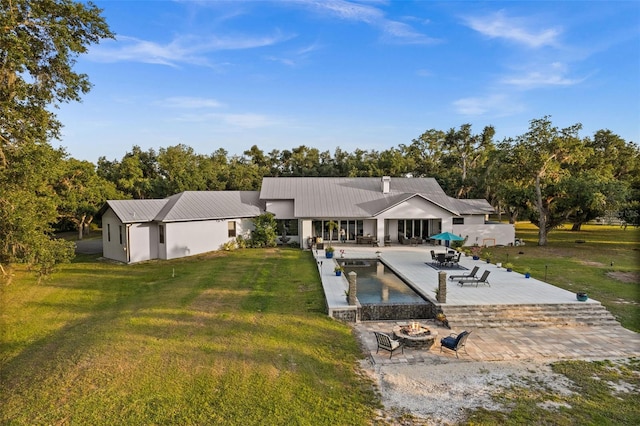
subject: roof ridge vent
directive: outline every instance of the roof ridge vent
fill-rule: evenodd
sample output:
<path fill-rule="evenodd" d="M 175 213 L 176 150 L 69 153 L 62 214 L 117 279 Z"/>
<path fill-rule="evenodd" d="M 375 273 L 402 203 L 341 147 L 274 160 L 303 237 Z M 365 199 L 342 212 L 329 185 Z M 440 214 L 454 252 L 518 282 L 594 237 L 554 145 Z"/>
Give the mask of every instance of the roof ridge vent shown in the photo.
<path fill-rule="evenodd" d="M 382 188 L 382 193 L 385 194 L 389 193 L 390 191 L 390 176 L 383 176 L 381 180 Z"/>

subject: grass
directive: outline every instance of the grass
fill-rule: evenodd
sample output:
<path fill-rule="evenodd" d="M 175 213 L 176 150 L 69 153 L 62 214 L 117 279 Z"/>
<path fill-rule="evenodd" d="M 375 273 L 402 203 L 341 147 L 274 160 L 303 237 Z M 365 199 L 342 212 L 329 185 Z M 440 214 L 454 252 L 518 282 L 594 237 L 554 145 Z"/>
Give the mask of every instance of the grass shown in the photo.
<path fill-rule="evenodd" d="M 519 247 L 491 247 L 492 262 L 515 263 L 515 270 L 521 272 L 530 267 L 533 276 L 568 290 L 588 292 L 589 296 L 603 303 L 617 318 L 623 326 L 636 332 L 640 331 L 640 230 L 631 228 L 623 229 L 613 226 L 585 226 L 582 231 L 573 232 L 568 229 L 561 229 L 551 232 L 548 247 L 537 247 L 537 229 L 533 225 L 521 223 L 516 226 L 517 236 L 525 240 L 526 245 Z M 551 364 L 553 371 L 568 377 L 572 387 L 572 394 L 560 393 L 543 383 L 532 383 L 526 387 L 512 387 L 499 392 L 493 397 L 507 408 L 503 411 L 490 411 L 483 408 L 470 412 L 467 423 L 477 425 L 513 425 L 532 424 L 555 425 L 640 425 L 640 359 L 630 359 L 617 362 L 607 361 L 564 361 Z"/>
<path fill-rule="evenodd" d="M 286 248 L 217 253 L 170 261 L 157 261 L 128 266 L 98 261 L 95 256 L 81 255 L 39 285 L 23 268 L 15 267 L 10 283 L 1 283 L 0 423 L 16 425 L 51 424 L 233 424 L 362 425 L 379 423 L 380 398 L 372 382 L 357 367 L 362 354 L 349 326 L 327 318 L 316 265 L 309 253 Z M 548 247 L 536 247 L 536 228 L 519 223 L 516 234 L 526 240 L 526 246 L 493 248 L 493 262 L 513 262 L 517 272 L 530 267 L 534 276 L 573 291 L 583 290 L 602 302 L 629 329 L 640 331 L 638 285 L 639 230 L 600 226 L 586 228 L 578 233 L 560 229 L 551 233 Z M 506 405 L 507 411 L 497 412 L 480 409 L 470 413 L 469 421 L 474 424 L 640 424 L 638 393 L 640 362 L 631 359 L 627 364 L 575 361 L 556 362 L 552 368 L 571 379 L 575 392 L 565 396 L 537 382 L 526 388 L 508 388 L 495 397 Z M 633 387 L 635 392 L 615 392 L 613 384 Z M 555 409 L 544 408 L 543 402 L 555 402 Z"/>
<path fill-rule="evenodd" d="M 584 291 L 588 293 L 589 297 L 599 301 L 618 319 L 623 326 L 633 331 L 640 332 L 640 229 L 630 227 L 625 230 L 617 226 L 589 225 L 583 226 L 583 231 L 573 232 L 570 228 L 554 230 L 549 235 L 550 243 L 543 247 L 537 246 L 537 228 L 527 223 L 517 223 L 516 236 L 525 239 L 526 245 L 517 247 L 491 247 L 491 262 L 513 263 L 515 271 L 524 272 L 525 268 L 530 268 L 532 276 L 573 292 Z M 585 241 L 580 244 L 575 241 Z"/>
<path fill-rule="evenodd" d="M 476 410 L 470 414 L 467 420 L 468 424 L 481 425 L 493 425 L 497 424 L 510 425 L 536 424 L 541 425 L 640 425 L 640 393 L 636 390 L 640 389 L 640 360 L 632 359 L 619 362 L 605 361 L 586 362 L 582 361 L 565 361 L 554 363 L 551 369 L 556 373 L 564 375 L 570 380 L 570 393 L 554 390 L 549 384 L 533 382 L 526 387 L 515 386 L 501 391 L 493 397 L 509 410 L 503 411 L 490 411 L 483 408 Z"/>
<path fill-rule="evenodd" d="M 260 424 L 370 424 L 381 404 L 372 383 L 355 368 L 362 353 L 348 326 L 327 318 L 315 263 L 308 251 L 272 249 L 219 253 L 174 261 L 152 262 L 129 266 L 98 262 L 92 256 L 81 256 L 40 285 L 21 269 L 15 269 L 11 285 L 3 286 L 0 391 L 0 424 Z"/>

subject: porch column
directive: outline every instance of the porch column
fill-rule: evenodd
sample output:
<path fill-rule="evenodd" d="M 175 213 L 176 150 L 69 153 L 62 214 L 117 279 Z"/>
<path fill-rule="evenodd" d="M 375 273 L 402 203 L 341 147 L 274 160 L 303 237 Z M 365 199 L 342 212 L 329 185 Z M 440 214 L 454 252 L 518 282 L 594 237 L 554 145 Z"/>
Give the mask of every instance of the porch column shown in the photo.
<path fill-rule="evenodd" d="M 312 237 L 312 220 L 299 220 L 299 227 L 300 249 L 308 249 L 307 240 Z"/>
<path fill-rule="evenodd" d="M 385 219 L 383 218 L 377 218 L 377 233 L 376 233 L 378 241 L 381 247 L 384 245 L 385 229 Z"/>

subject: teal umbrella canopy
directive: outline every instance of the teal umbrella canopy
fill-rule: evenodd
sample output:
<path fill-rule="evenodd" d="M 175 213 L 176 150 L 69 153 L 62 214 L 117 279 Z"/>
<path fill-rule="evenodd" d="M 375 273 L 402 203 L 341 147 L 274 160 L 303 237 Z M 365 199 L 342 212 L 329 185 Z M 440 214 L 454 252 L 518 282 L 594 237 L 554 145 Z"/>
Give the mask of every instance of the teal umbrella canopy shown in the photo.
<path fill-rule="evenodd" d="M 449 232 L 442 232 L 444 233 L 437 234 L 430 237 L 431 239 L 449 241 L 462 241 L 465 239 L 464 238 Z"/>

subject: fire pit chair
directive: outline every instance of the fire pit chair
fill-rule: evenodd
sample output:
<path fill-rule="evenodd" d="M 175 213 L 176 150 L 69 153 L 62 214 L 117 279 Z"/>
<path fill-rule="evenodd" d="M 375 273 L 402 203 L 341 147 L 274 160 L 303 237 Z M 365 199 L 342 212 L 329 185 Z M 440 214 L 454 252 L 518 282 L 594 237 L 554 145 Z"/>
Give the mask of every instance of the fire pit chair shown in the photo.
<path fill-rule="evenodd" d="M 404 350 L 404 344 L 399 341 L 391 339 L 391 338 L 388 334 L 380 332 L 374 332 L 377 342 L 377 347 L 376 354 L 381 348 L 390 352 L 390 359 L 392 356 L 394 351 L 400 348 L 403 354 Z"/>
<path fill-rule="evenodd" d="M 464 331 L 459 334 L 452 333 L 450 336 L 445 337 L 441 339 L 441 353 L 443 348 L 445 348 L 454 351 L 456 354 L 457 359 L 458 357 L 458 350 L 464 349 L 466 354 L 466 341 L 471 332 Z"/>

